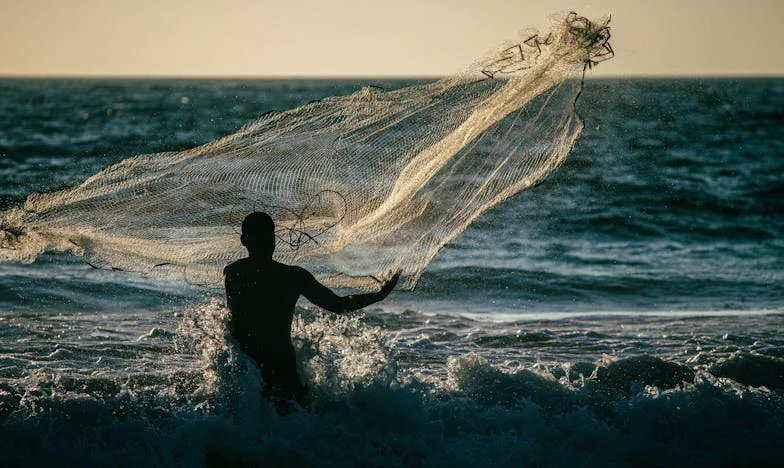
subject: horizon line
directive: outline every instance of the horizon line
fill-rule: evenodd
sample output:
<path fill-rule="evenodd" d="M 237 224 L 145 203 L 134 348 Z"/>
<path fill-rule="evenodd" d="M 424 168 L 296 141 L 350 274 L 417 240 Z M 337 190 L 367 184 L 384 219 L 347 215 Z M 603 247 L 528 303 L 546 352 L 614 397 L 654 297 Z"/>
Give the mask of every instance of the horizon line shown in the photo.
<path fill-rule="evenodd" d="M 354 75 L 344 74 L 219 74 L 106 74 L 70 74 L 17 74 L 13 73 L 7 74 L 0 72 L 0 79 L 167 79 L 220 80 L 348 80 L 435 80 L 460 74 L 413 74 L 409 75 L 397 74 L 358 74 Z M 777 78 L 784 79 L 784 74 L 768 73 L 718 73 L 696 74 L 659 73 L 647 74 L 623 74 L 587 73 L 585 79 L 673 79 L 750 78 Z"/>

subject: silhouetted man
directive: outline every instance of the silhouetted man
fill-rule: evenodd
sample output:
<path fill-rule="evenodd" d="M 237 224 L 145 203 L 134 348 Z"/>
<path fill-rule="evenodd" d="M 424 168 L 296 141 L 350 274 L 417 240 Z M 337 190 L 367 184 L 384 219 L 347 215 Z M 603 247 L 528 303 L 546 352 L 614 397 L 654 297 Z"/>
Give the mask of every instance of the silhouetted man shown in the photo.
<path fill-rule="evenodd" d="M 275 246 L 274 222 L 265 212 L 254 212 L 247 216 L 242 223 L 241 241 L 250 255 L 227 266 L 224 271 L 227 303 L 231 313 L 229 328 L 231 334 L 239 343 L 241 350 L 258 362 L 264 382 L 264 395 L 279 400 L 295 400 L 302 403 L 306 393 L 297 373 L 296 357 L 290 336 L 295 304 L 301 294 L 317 306 L 338 314 L 357 310 L 384 299 L 396 285 L 399 274 L 393 276 L 383 284 L 379 292 L 341 297 L 320 283 L 305 269 L 280 263 L 272 259 Z"/>

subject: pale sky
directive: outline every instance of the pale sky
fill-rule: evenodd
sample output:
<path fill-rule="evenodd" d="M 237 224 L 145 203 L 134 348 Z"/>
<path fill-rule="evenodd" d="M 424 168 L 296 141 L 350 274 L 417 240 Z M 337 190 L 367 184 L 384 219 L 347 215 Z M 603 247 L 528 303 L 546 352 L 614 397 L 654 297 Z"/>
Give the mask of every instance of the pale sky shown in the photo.
<path fill-rule="evenodd" d="M 545 31 L 554 12 L 574 10 L 590 19 L 612 14 L 612 44 L 617 57 L 597 67 L 593 76 L 784 75 L 784 0 L 606 0 L 584 1 L 542 0 L 210 0 L 0 0 L 0 75 L 21 76 L 405 76 L 447 75 L 457 72 L 528 25 Z"/>

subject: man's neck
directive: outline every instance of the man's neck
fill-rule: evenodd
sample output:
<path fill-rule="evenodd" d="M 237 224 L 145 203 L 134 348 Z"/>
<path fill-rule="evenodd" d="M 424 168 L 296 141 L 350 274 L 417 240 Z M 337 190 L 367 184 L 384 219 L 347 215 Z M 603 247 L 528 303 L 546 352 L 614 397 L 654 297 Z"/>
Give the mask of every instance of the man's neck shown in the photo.
<path fill-rule="evenodd" d="M 264 263 L 271 262 L 272 260 L 272 256 L 267 254 L 263 254 L 254 252 L 249 252 L 248 257 L 251 261 L 258 263 Z"/>

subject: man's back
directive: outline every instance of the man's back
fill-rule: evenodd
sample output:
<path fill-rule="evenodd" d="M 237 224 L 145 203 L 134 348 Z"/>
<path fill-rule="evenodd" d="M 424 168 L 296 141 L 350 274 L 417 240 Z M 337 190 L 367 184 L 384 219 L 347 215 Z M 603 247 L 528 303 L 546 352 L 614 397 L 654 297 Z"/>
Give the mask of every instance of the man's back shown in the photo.
<path fill-rule="evenodd" d="M 241 350 L 250 356 L 260 367 L 265 386 L 265 394 L 278 398 L 293 399 L 302 402 L 306 392 L 298 377 L 295 352 L 290 339 L 291 328 L 295 307 L 300 294 L 316 305 L 337 314 L 360 309 L 383 299 L 391 292 L 397 282 L 399 274 L 394 275 L 383 283 L 379 292 L 340 297 L 319 282 L 306 270 L 300 267 L 286 265 L 272 260 L 275 244 L 274 223 L 267 213 L 255 212 L 246 217 L 242 225 L 241 243 L 248 249 L 249 256 L 227 266 L 224 271 L 227 302 L 230 311 L 229 332 L 239 343 Z"/>
<path fill-rule="evenodd" d="M 229 330 L 232 336 L 238 340 L 243 350 L 252 350 L 254 355 L 263 355 L 273 351 L 281 345 L 289 342 L 294 308 L 302 290 L 303 277 L 306 272 L 300 268 L 288 266 L 274 261 L 255 261 L 250 258 L 245 258 L 228 265 L 225 269 L 227 304 L 231 312 Z"/>
<path fill-rule="evenodd" d="M 259 365 L 265 385 L 265 394 L 272 397 L 295 400 L 302 402 L 307 391 L 300 381 L 296 367 L 296 355 L 290 340 L 290 333 L 294 310 L 303 285 L 309 275 L 304 269 L 285 265 L 271 260 L 257 260 L 249 257 L 230 264 L 224 270 L 228 306 L 231 312 L 229 324 L 229 332 L 239 343 L 241 350 L 247 354 Z"/>

